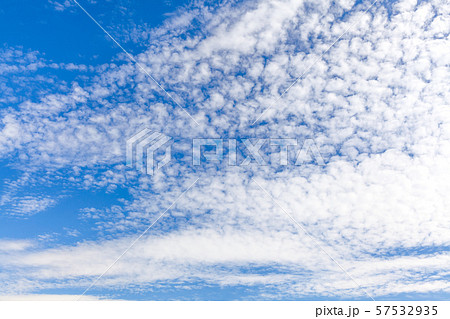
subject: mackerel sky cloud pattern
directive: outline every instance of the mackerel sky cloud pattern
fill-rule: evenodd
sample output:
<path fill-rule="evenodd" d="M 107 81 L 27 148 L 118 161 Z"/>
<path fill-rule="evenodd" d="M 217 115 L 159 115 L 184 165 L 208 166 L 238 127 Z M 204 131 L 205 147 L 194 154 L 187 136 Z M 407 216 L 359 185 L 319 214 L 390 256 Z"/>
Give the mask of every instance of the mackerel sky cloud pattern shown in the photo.
<path fill-rule="evenodd" d="M 133 57 L 133 61 L 71 1 L 51 0 L 42 8 L 51 23 L 77 22 L 62 28 L 77 46 L 64 55 L 41 33 L 41 45 L 30 41 L 20 45 L 5 36 L 0 53 L 0 163 L 2 176 L 0 198 L 0 296 L 59 295 L 81 295 L 150 225 L 155 224 L 82 296 L 87 298 L 146 299 L 251 299 L 260 300 L 377 299 L 447 299 L 450 295 L 450 104 L 450 42 L 450 4 L 443 0 L 415 1 L 302 1 L 275 0 L 202 2 L 165 4 L 165 12 L 150 14 L 152 7 L 140 8 L 136 1 L 122 0 L 114 4 L 78 1 Z M 262 165 L 230 166 L 226 160 L 192 165 L 192 138 L 251 139 L 279 139 L 314 140 L 326 165 L 311 161 L 299 166 Z M 126 140 L 145 128 L 172 138 L 172 160 L 150 176 L 126 165 Z M 262 148 L 262 156 L 281 152 L 280 148 Z M 286 216 L 286 212 L 307 230 L 309 236 Z M 66 41 L 57 30 L 52 39 Z M 169 207 L 166 214 L 153 223 Z"/>

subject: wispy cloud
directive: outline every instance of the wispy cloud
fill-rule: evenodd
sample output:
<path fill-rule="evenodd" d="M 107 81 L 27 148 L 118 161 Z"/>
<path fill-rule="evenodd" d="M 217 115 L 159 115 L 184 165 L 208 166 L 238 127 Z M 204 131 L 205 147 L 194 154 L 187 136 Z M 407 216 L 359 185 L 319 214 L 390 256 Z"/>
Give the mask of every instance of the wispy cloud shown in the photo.
<path fill-rule="evenodd" d="M 17 216 L 30 216 L 45 210 L 53 205 L 57 202 L 53 199 L 48 197 L 42 197 L 36 198 L 29 196 L 18 198 L 11 205 L 11 210 L 10 214 Z"/>
<path fill-rule="evenodd" d="M 20 250 L 0 265 L 16 272 L 7 285 L 13 295 L 15 282 L 20 282 L 23 293 L 70 286 L 83 291 L 128 245 L 132 234 L 144 230 L 193 179 L 200 177 L 198 185 L 170 211 L 134 249 L 97 283 L 98 289 L 121 287 L 131 282 L 140 288 L 175 283 L 193 287 L 204 285 L 263 285 L 274 287 L 274 296 L 360 296 L 364 295 L 326 255 L 322 254 L 251 180 L 255 179 L 342 263 L 343 267 L 374 296 L 408 293 L 449 292 L 448 275 L 450 237 L 448 216 L 450 180 L 450 134 L 448 46 L 450 4 L 440 0 L 378 3 L 365 13 L 371 2 L 338 1 L 338 2 L 260 1 L 226 2 L 220 7 L 199 4 L 185 9 L 156 29 L 147 31 L 153 43 L 135 57 L 192 115 L 200 125 L 196 126 L 134 65 L 121 56 L 113 63 L 96 67 L 84 82 L 67 84 L 66 91 L 57 92 L 1 110 L 0 155 L 12 161 L 15 169 L 22 170 L 37 178 L 46 170 L 46 180 L 58 175 L 57 182 L 85 191 L 96 189 L 112 193 L 125 188 L 128 195 L 117 195 L 119 202 L 104 206 L 86 203 L 80 214 L 100 235 L 98 241 L 80 239 L 78 244 Z M 201 168 L 190 166 L 186 149 L 177 150 L 180 157 L 149 178 L 125 166 L 125 140 L 144 126 L 177 139 L 205 137 L 295 138 L 301 140 L 313 137 L 327 161 L 325 167 L 313 165 L 276 168 L 268 166 L 229 167 L 218 162 Z M 17 215 L 30 215 L 56 204 L 52 196 L 29 196 L 12 205 Z M 279 96 L 316 60 L 306 74 L 278 101 Z M 257 115 L 275 102 L 258 125 L 251 125 Z M 321 55 L 350 25 L 354 25 L 325 55 Z M 32 53 L 22 68 L 31 70 L 36 57 Z M 11 190 L 2 200 L 9 203 L 17 195 Z"/>

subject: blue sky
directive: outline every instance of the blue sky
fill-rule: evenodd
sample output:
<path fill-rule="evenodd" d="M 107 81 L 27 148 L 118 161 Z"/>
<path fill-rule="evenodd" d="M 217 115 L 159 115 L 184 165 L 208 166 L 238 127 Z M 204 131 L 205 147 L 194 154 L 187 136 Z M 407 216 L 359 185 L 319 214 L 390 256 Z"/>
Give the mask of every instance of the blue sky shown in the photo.
<path fill-rule="evenodd" d="M 0 90 L 0 298 L 77 299 L 82 293 L 85 299 L 180 300 L 437 300 L 449 299 L 450 231 L 449 207 L 450 173 L 449 49 L 450 5 L 444 1 L 302 1 L 274 0 L 209 2 L 124 0 L 116 1 L 79 0 L 79 4 L 115 39 L 116 44 L 73 0 L 7 1 L 0 8 Z M 154 153 L 159 162 L 170 147 L 171 161 L 150 175 L 126 164 L 126 141 L 144 128 L 172 139 Z M 224 156 L 219 162 L 202 157 L 200 165 L 193 165 L 192 140 L 204 138 L 224 139 Z M 288 165 L 278 165 L 275 159 L 283 155 L 280 148 L 269 144 L 275 139 L 297 140 L 298 145 L 289 147 Z M 294 166 L 296 152 L 313 140 L 324 165 L 314 155 L 315 149 L 306 149 L 311 160 Z M 267 165 L 259 165 L 245 144 L 248 139 L 255 146 L 260 138 L 264 146 L 259 150 Z M 236 140 L 238 165 L 229 165 L 229 140 Z M 250 165 L 240 164 L 249 155 Z M 210 155 L 215 148 L 201 148 Z"/>

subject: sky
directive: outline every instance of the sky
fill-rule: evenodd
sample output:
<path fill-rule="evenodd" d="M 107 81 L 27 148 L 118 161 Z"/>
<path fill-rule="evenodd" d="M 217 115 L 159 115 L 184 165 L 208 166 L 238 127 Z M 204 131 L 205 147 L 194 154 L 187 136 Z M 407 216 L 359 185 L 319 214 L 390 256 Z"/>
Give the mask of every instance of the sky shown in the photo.
<path fill-rule="evenodd" d="M 5 0 L 0 9 L 0 285 L 0 299 L 28 299 L 225 300 L 447 300 L 450 296 L 450 135 L 449 54 L 450 4 L 444 0 L 417 1 L 287 0 L 202 1 L 86 0 Z M 169 140 L 157 147 L 143 137 L 132 143 L 134 137 L 145 129 Z M 155 170 L 139 169 L 153 158 Z M 202 142 L 196 159 L 194 141 Z M 291 143 L 284 154 L 280 141 Z M 127 144 L 134 153 L 127 163 Z M 223 157 L 218 155 L 218 140 L 223 146 Z M 232 164 L 234 142 L 236 162 Z M 154 146 L 153 154 L 144 152 Z"/>

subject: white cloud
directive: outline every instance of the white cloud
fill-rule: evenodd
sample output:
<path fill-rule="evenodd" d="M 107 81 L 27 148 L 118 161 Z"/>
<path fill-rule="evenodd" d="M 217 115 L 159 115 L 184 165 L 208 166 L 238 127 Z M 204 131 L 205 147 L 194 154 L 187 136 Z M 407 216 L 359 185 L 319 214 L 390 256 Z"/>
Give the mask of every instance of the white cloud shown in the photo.
<path fill-rule="evenodd" d="M 1 239 L 0 242 L 0 251 L 7 252 L 11 252 L 22 251 L 30 248 L 34 246 L 34 245 L 31 241 L 27 240 L 9 240 Z"/>
<path fill-rule="evenodd" d="M 9 203 L 11 207 L 9 214 L 16 216 L 27 217 L 43 211 L 52 206 L 56 203 L 56 200 L 48 197 L 41 197 L 23 196 L 25 197 L 15 198 Z"/>
<path fill-rule="evenodd" d="M 75 295 L 66 295 L 48 294 L 50 295 L 42 294 L 26 294 L 22 295 L 0 295 L 0 300 L 3 301 L 73 301 L 78 300 L 79 296 Z M 85 301 L 106 300 L 95 296 L 83 296 L 81 300 Z"/>
<path fill-rule="evenodd" d="M 376 5 L 359 19 L 369 3 L 358 4 L 341 20 L 343 12 L 353 7 L 353 1 L 343 1 L 331 7 L 326 0 L 310 6 L 306 1 L 263 1 L 225 4 L 219 9 L 201 6 L 171 19 L 162 28 L 152 31 L 153 45 L 136 57 L 169 92 L 175 92 L 200 125 L 196 127 L 134 64 L 106 65 L 90 86 L 72 85 L 69 93 L 48 95 L 38 102 L 23 102 L 19 108 L 3 110 L 0 131 L 0 152 L 5 157 L 21 151 L 29 167 L 54 167 L 73 171 L 70 181 L 84 188 L 126 186 L 134 199 L 106 209 L 91 207 L 83 211 L 86 218 L 95 217 L 100 232 L 109 236 L 98 241 L 17 254 L 11 259 L 2 261 L 2 267 L 18 267 L 17 278 L 27 278 L 26 291 L 44 287 L 89 286 L 90 280 L 104 271 L 132 240 L 130 232 L 142 231 L 199 175 L 200 180 L 127 256 L 122 259 L 97 285 L 110 288 L 132 282 L 143 286 L 162 281 L 191 282 L 197 280 L 224 285 L 251 284 L 273 285 L 286 294 L 363 295 L 360 289 L 308 239 L 252 180 L 250 175 L 260 184 L 342 263 L 344 268 L 375 296 L 398 293 L 448 291 L 448 248 L 450 244 L 447 194 L 450 187 L 450 133 L 448 49 L 449 4 L 444 1 L 415 2 L 401 1 L 395 4 L 391 15 L 381 3 Z M 197 170 L 185 163 L 173 163 L 150 178 L 123 167 L 125 139 L 144 126 L 170 136 L 187 138 L 230 136 L 312 138 L 320 145 L 327 162 L 327 167 L 305 166 L 280 170 L 269 167 L 227 168 L 219 165 Z M 312 64 L 352 22 L 356 24 L 316 64 Z M 30 198 L 20 207 L 38 209 L 50 204 L 45 197 L 35 202 Z M 258 266 L 273 267 L 279 272 L 249 274 L 240 270 Z M 307 69 L 307 73 L 277 102 L 279 95 Z M 277 100 L 258 125 L 249 125 Z M 201 24 L 201 31 L 188 29 L 193 19 Z M 429 248 L 429 252 L 416 252 L 420 248 Z"/>

